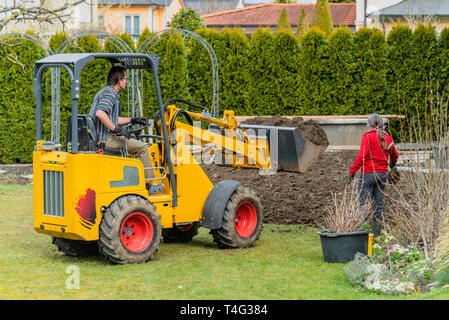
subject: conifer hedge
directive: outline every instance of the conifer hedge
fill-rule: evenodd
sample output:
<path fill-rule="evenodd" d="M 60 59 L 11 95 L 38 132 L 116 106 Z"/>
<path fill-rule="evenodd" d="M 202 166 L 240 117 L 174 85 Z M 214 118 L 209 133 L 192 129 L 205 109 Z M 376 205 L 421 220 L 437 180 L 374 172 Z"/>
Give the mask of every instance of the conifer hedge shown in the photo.
<path fill-rule="evenodd" d="M 328 86 L 329 88 L 327 97 L 330 107 L 327 113 L 329 114 L 344 115 L 353 113 L 355 109 L 356 92 L 355 87 L 356 66 L 354 54 L 354 42 L 352 34 L 348 28 L 339 28 L 330 35 L 329 42 L 328 64 L 330 73 Z"/>
<path fill-rule="evenodd" d="M 329 42 L 324 32 L 317 28 L 313 27 L 306 32 L 301 39 L 300 45 L 298 83 L 298 108 L 299 114 L 321 115 L 325 114 L 329 114 L 329 102 L 327 98 L 329 87 L 329 77 L 330 73 L 328 68 Z"/>
<path fill-rule="evenodd" d="M 247 71 L 248 65 L 248 57 L 250 48 L 248 39 L 240 29 L 230 29 L 226 28 L 221 33 L 220 45 L 217 48 L 216 53 L 219 65 L 220 94 L 219 96 L 220 100 L 219 103 L 221 112 L 225 109 L 233 109 L 238 114 L 243 114 L 245 110 L 245 104 L 247 100 L 248 84 L 248 75 Z"/>
<path fill-rule="evenodd" d="M 445 27 L 442 31 L 439 38 L 438 48 L 439 52 L 439 72 L 438 76 L 439 84 L 439 92 L 441 96 L 441 101 L 447 101 L 449 94 L 449 29 Z"/>
<path fill-rule="evenodd" d="M 248 97 L 245 112 L 245 114 L 262 115 L 272 115 L 276 114 L 277 107 L 279 100 L 276 94 L 276 80 L 275 67 L 273 59 L 274 53 L 274 37 L 269 29 L 261 28 L 253 33 L 249 54 L 248 73 Z"/>
<path fill-rule="evenodd" d="M 276 32 L 274 39 L 274 53 L 273 58 L 274 62 L 275 84 L 275 93 L 278 98 L 278 101 L 273 110 L 273 114 L 293 115 L 296 113 L 298 104 L 297 96 L 298 78 L 297 76 L 299 67 L 299 43 L 295 34 L 289 29 L 281 29 Z"/>
<path fill-rule="evenodd" d="M 418 112 L 425 113 L 432 107 L 430 99 L 438 99 L 446 104 L 449 96 L 449 29 L 444 29 L 439 35 L 431 25 L 419 25 L 413 32 L 408 26 L 398 25 L 393 28 L 386 38 L 379 30 L 363 28 L 353 34 L 346 28 L 339 28 L 328 35 L 316 28 L 309 29 L 298 39 L 289 28 L 281 28 L 273 35 L 269 29 L 260 28 L 249 39 L 238 29 L 218 31 L 213 29 L 197 29 L 197 33 L 207 41 L 215 51 L 219 64 L 220 110 L 233 109 L 239 115 L 314 115 L 369 114 L 375 112 L 383 114 L 401 114 L 412 120 Z M 24 39 L 20 44 L 7 48 L 16 53 L 25 66 L 24 72 L 18 65 L 11 66 L 4 57 L 0 57 L 0 74 L 3 85 L 0 94 L 0 163 L 31 162 L 35 136 L 35 103 L 33 95 L 32 72 L 35 61 L 45 56 L 43 49 Z M 180 97 L 212 109 L 212 78 L 211 61 L 206 49 L 194 39 L 186 41 L 179 36 L 163 39 L 147 53 L 156 53 L 161 57 L 160 78 L 163 100 Z M 79 113 L 88 113 L 94 94 L 105 85 L 109 62 L 95 61 L 86 66 L 81 76 L 81 96 L 79 102 Z M 110 38 L 103 47 L 95 37 L 85 36 L 66 48 L 65 52 L 118 52 L 117 47 Z M 67 72 L 61 69 L 61 142 L 64 143 L 67 121 L 70 111 L 70 85 Z M 44 139 L 50 138 L 51 114 L 51 79 L 49 69 L 44 75 L 42 90 L 44 95 L 43 115 Z M 143 104 L 145 117 L 152 118 L 157 106 L 151 72 L 144 72 Z M 55 51 L 65 39 L 63 34 L 56 34 L 49 40 L 49 46 Z M 145 29 L 138 41 L 137 48 L 152 34 Z M 132 52 L 136 49 L 129 35 L 123 34 L 121 38 L 130 45 Z M 122 100 L 123 112 L 127 113 L 128 97 L 123 91 Z"/>
<path fill-rule="evenodd" d="M 0 93 L 0 161 L 7 164 L 16 163 L 30 163 L 32 160 L 32 154 L 35 143 L 35 102 L 33 94 L 33 66 L 35 61 L 45 56 L 44 51 L 36 45 L 28 41 L 16 40 L 16 42 L 10 42 L 11 45 L 6 48 L 17 55 L 19 61 L 24 64 L 24 71 L 17 65 L 11 65 L 4 57 L 0 58 L 0 74 L 2 86 Z M 48 128 L 49 121 L 46 124 Z"/>
<path fill-rule="evenodd" d="M 362 28 L 354 34 L 354 57 L 357 70 L 354 77 L 356 97 L 355 103 L 356 107 L 355 114 L 369 114 L 373 112 L 385 113 L 386 109 L 384 104 L 387 90 L 386 79 L 386 42 L 383 33 L 377 29 Z"/>
<path fill-rule="evenodd" d="M 191 38 L 188 44 L 187 61 L 187 86 L 189 91 L 189 95 L 193 103 L 206 107 L 212 112 L 213 84 L 211 59 L 206 49 L 197 41 Z M 219 51 L 218 47 L 221 41 L 221 35 L 217 30 L 213 29 L 200 28 L 195 32 L 200 36 L 207 41 L 215 52 Z"/>
<path fill-rule="evenodd" d="M 412 49 L 413 35 L 412 31 L 408 26 L 402 25 L 396 25 L 390 32 L 387 37 L 387 84 L 390 90 L 387 93 L 387 99 L 386 104 L 388 107 L 387 113 L 393 113 L 399 111 L 403 113 L 407 112 L 405 107 L 412 102 L 412 82 L 413 76 L 411 71 L 413 68 L 413 53 Z"/>

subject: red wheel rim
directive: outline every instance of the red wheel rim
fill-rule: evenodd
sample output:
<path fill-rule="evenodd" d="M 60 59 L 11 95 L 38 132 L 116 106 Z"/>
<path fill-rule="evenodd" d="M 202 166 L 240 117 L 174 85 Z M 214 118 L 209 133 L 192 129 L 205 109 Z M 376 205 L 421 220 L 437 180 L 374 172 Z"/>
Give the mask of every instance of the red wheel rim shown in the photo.
<path fill-rule="evenodd" d="M 140 212 L 134 212 L 127 217 L 122 224 L 120 232 L 121 236 L 121 240 L 123 244 L 126 249 L 132 252 L 139 252 L 147 248 L 151 241 L 153 237 L 153 224 L 148 216 Z"/>
<path fill-rule="evenodd" d="M 252 235 L 256 228 L 258 222 L 257 211 L 254 205 L 249 201 L 243 201 L 238 207 L 236 211 L 235 218 L 235 227 L 238 234 L 241 238 L 246 238 Z"/>

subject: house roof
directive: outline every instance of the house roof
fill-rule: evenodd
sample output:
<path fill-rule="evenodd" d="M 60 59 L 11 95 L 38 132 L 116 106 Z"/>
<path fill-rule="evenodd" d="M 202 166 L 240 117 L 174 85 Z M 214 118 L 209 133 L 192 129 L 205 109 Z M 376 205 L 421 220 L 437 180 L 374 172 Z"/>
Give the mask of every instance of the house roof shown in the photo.
<path fill-rule="evenodd" d="M 239 8 L 239 4 L 242 8 L 243 6 L 242 0 L 221 0 L 217 1 L 203 0 L 184 0 L 185 7 L 190 7 L 196 12 L 201 15 L 224 11 Z"/>
<path fill-rule="evenodd" d="M 97 5 L 137 5 L 158 6 L 165 6 L 166 2 L 169 6 L 173 0 L 99 0 Z"/>
<path fill-rule="evenodd" d="M 313 18 L 315 4 L 291 4 L 269 3 L 233 10 L 205 15 L 202 16 L 204 22 L 208 27 L 230 26 L 240 27 L 241 26 L 277 26 L 283 8 L 285 7 L 289 21 L 292 26 L 297 26 L 303 7 L 305 10 L 310 23 Z M 329 5 L 334 26 L 351 26 L 355 25 L 356 11 L 356 3 L 330 3 Z"/>
<path fill-rule="evenodd" d="M 405 0 L 391 6 L 381 9 L 370 14 L 369 16 L 374 17 L 400 17 L 410 15 L 427 16 L 425 15 L 440 16 L 449 16 L 449 2 L 446 0 Z"/>

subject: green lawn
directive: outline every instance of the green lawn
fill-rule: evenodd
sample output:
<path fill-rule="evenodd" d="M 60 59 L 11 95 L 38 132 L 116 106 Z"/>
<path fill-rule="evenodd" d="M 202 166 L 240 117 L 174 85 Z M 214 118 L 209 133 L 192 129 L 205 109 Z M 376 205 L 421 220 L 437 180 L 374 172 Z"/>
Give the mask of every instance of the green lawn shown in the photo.
<path fill-rule="evenodd" d="M 146 264 L 132 265 L 113 265 L 99 257 L 89 258 L 74 258 L 63 256 L 51 243 L 50 237 L 38 234 L 33 229 L 32 185 L 0 185 L 0 299 L 161 299 L 230 299 L 234 300 L 261 299 L 273 300 L 284 299 L 290 300 L 303 299 L 449 299 L 449 289 L 439 289 L 429 293 L 406 297 L 387 297 L 355 289 L 349 283 L 343 271 L 343 265 L 323 263 L 317 229 L 293 225 L 265 225 L 261 238 L 253 248 L 238 250 L 217 250 L 207 229 L 201 228 L 198 236 L 189 244 L 162 244 L 154 259 Z M 68 289 L 65 282 L 71 275 L 71 267 L 79 270 L 79 289 Z"/>

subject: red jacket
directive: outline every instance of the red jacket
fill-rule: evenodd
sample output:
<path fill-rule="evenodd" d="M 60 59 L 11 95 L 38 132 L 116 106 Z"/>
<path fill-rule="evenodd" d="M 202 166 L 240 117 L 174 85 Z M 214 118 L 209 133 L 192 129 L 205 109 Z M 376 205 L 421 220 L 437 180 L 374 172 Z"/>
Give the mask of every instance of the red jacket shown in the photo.
<path fill-rule="evenodd" d="M 399 156 L 398 152 L 393 143 L 393 140 L 391 136 L 384 132 L 388 150 L 382 150 L 380 140 L 375 130 L 371 130 L 363 135 L 360 148 L 360 151 L 355 161 L 350 170 L 350 174 L 355 174 L 361 167 L 361 172 L 388 172 L 388 161 L 391 153 L 391 163 L 395 164 Z"/>

